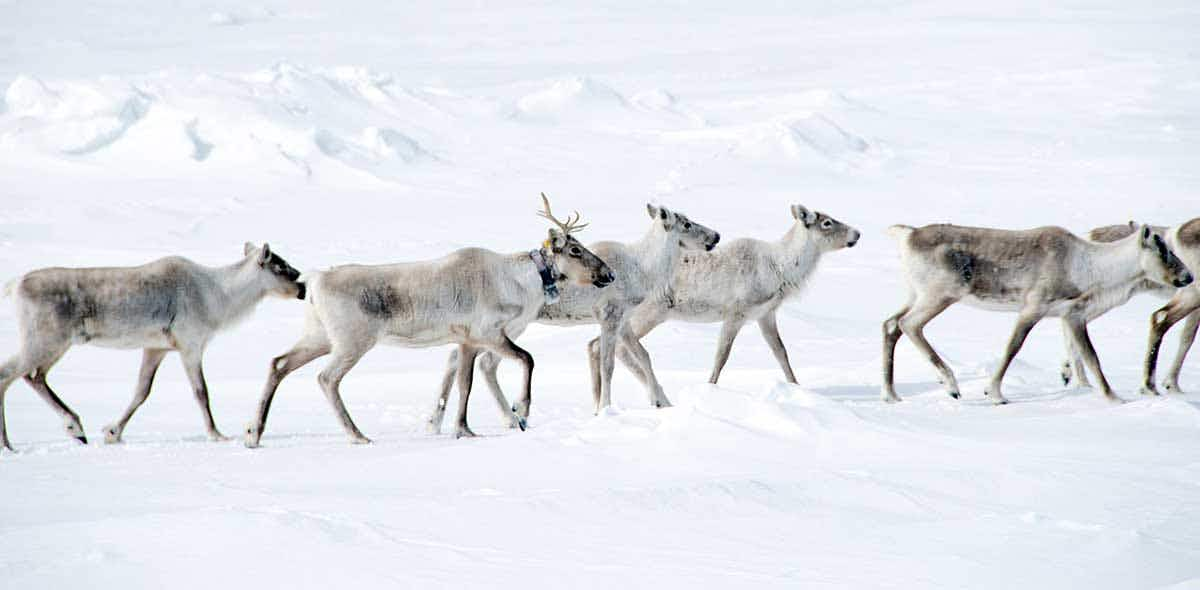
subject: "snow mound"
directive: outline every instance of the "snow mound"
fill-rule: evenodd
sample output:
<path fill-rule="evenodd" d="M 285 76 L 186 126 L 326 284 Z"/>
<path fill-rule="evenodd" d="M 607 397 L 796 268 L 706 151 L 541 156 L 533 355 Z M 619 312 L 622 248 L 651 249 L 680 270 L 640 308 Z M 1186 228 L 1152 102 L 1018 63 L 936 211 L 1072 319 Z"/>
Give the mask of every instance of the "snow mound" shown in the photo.
<path fill-rule="evenodd" d="M 130 86 L 114 81 L 102 81 L 94 85 L 68 84 L 53 88 L 36 78 L 19 75 L 8 87 L 4 98 L 7 108 L 0 123 L 0 142 L 19 134 L 40 148 L 64 154 L 79 155 L 95 152 L 117 141 L 133 126 L 145 116 L 150 107 L 151 99 Z"/>
<path fill-rule="evenodd" d="M 691 127 L 697 123 L 696 118 L 679 110 L 675 97 L 664 90 L 653 90 L 635 95 L 632 101 L 603 83 L 588 77 L 574 77 L 553 82 L 544 88 L 517 99 L 513 117 L 520 121 L 621 132 L 650 131 Z"/>
<path fill-rule="evenodd" d="M 217 11 L 212 13 L 209 17 L 208 21 L 210 25 L 223 27 L 226 26 L 241 26 L 252 23 L 266 21 L 272 19 L 276 16 L 273 11 L 264 7 L 259 6 L 255 7 L 247 7 L 241 10 L 235 11 Z"/>
<path fill-rule="evenodd" d="M 749 157 L 766 158 L 781 156 L 795 160 L 820 160 L 839 166 L 857 167 L 872 164 L 886 157 L 885 152 L 864 138 L 846 129 L 830 117 L 818 112 L 793 118 L 767 125 L 751 134 L 735 148 L 736 152 Z"/>
<path fill-rule="evenodd" d="M 50 156 L 95 159 L 110 164 L 143 165 L 148 162 L 170 166 L 215 165 L 272 172 L 312 174 L 337 168 L 389 180 L 404 176 L 406 168 L 436 158 L 422 145 L 436 136 L 421 123 L 432 115 L 450 118 L 421 93 L 398 87 L 390 77 L 354 67 L 314 70 L 285 63 L 247 74 L 213 74 L 188 77 L 172 72 L 126 79 L 72 80 L 50 83 L 26 75 L 15 79 L 4 94 L 6 109 L 0 116 L 0 149 L 32 152 Z"/>

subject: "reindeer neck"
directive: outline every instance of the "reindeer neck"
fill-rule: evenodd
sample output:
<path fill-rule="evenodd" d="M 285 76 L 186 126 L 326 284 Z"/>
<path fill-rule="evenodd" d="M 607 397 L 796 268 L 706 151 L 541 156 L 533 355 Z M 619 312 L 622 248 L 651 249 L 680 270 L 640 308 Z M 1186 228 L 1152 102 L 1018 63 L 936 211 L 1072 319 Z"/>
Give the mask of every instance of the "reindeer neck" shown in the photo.
<path fill-rule="evenodd" d="M 681 253 L 681 247 L 678 242 L 678 237 L 672 232 L 666 231 L 656 219 L 643 237 L 632 245 L 636 255 L 637 261 L 643 272 L 650 276 L 659 277 L 668 282 L 674 271 Z"/>
<path fill-rule="evenodd" d="M 217 291 L 221 299 L 221 314 L 227 322 L 234 320 L 251 311 L 267 294 L 267 287 L 262 281 L 257 265 L 250 261 L 243 260 L 233 264 L 208 270 L 217 287 Z"/>
<path fill-rule="evenodd" d="M 1140 233 L 1136 233 L 1115 242 L 1103 243 L 1083 241 L 1082 246 L 1087 254 L 1084 258 L 1084 270 L 1089 283 L 1100 289 L 1116 289 L 1139 282 L 1145 278 L 1145 273 L 1140 264 Z"/>
<path fill-rule="evenodd" d="M 820 258 L 820 250 L 810 239 L 811 235 L 809 230 L 799 223 L 795 223 L 791 229 L 776 243 L 776 261 L 785 284 L 785 288 L 800 289 L 815 269 Z"/>

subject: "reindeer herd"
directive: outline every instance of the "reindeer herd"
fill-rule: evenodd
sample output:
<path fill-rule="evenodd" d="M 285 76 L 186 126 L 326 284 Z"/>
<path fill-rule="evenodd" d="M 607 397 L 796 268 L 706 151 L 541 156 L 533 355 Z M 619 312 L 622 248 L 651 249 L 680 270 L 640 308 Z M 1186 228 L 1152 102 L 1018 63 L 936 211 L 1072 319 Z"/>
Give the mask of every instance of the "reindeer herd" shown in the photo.
<path fill-rule="evenodd" d="M 678 212 L 647 204 L 650 225 L 642 239 L 628 243 L 604 241 L 584 246 L 574 235 L 583 227 L 578 214 L 560 221 L 544 194 L 541 215 L 554 225 L 538 249 L 507 254 L 466 247 L 437 260 L 383 265 L 344 265 L 303 275 L 266 245 L 246 244 L 243 258 L 225 267 L 207 267 L 178 256 L 135 267 L 39 269 L 23 275 L 5 289 L 16 298 L 20 351 L 0 366 L 0 446 L 12 452 L 4 421 L 4 395 L 21 378 L 61 416 L 69 436 L 88 442 L 80 419 L 47 384 L 47 372 L 74 344 L 143 349 L 143 358 L 133 398 L 123 415 L 104 429 L 105 443 L 120 443 L 125 427 L 149 395 L 157 369 L 168 352 L 178 351 L 211 440 L 225 440 L 213 420 L 202 365 L 204 351 L 215 334 L 244 318 L 268 295 L 306 301 L 305 331 L 289 351 L 272 359 L 257 412 L 243 434 L 246 447 L 258 447 L 276 390 L 285 377 L 316 358 L 329 357 L 317 380 L 352 443 L 368 443 L 341 401 L 340 383 L 366 352 L 380 343 L 419 348 L 453 344 L 428 429 L 439 433 L 452 386 L 458 385 L 455 437 L 474 436 L 466 420 L 476 361 L 508 427 L 525 429 L 532 398 L 533 356 L 515 342 L 531 322 L 555 325 L 597 324 L 601 332 L 586 345 L 595 412 L 611 405 L 614 364 L 619 359 L 645 387 L 651 407 L 670 406 L 640 339 L 666 320 L 721 324 L 710 382 L 716 384 L 740 328 L 754 321 L 789 383 L 797 383 L 775 317 L 780 305 L 800 295 L 824 254 L 856 245 L 861 232 L 827 215 L 792 205 L 793 225 L 779 241 L 740 239 L 718 245 L 720 234 Z M 1161 341 L 1171 326 L 1186 319 L 1179 348 L 1162 388 L 1179 393 L 1179 373 L 1200 324 L 1200 287 L 1189 269 L 1200 269 L 1200 218 L 1168 228 L 1133 223 L 1097 228 L 1084 239 L 1056 226 L 1014 231 L 944 225 L 893 226 L 910 295 L 903 308 L 883 322 L 882 400 L 900 402 L 893 381 L 894 349 L 903 334 L 930 360 L 949 396 L 961 397 L 955 376 L 924 336 L 923 326 L 955 302 L 1017 314 L 1017 323 L 985 393 L 995 404 L 1008 403 L 1000 390 L 1004 374 L 1035 324 L 1045 317 L 1060 317 L 1065 338 L 1064 384 L 1090 385 L 1085 366 L 1107 399 L 1120 402 L 1103 374 L 1086 325 L 1141 291 L 1170 299 L 1152 315 L 1141 393 L 1156 396 L 1155 373 Z M 521 396 L 511 406 L 501 389 L 496 371 L 504 358 L 522 363 Z"/>

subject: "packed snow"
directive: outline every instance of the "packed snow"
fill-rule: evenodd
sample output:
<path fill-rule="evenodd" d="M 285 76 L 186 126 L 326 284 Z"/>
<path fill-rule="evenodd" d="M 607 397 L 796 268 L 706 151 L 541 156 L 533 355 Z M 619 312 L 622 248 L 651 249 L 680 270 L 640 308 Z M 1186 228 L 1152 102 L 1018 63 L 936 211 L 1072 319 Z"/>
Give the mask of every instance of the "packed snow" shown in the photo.
<path fill-rule="evenodd" d="M 644 340 L 673 408 L 650 410 L 643 387 L 618 366 L 612 410 L 593 416 L 584 345 L 598 330 L 533 325 L 519 341 L 537 360 L 529 430 L 507 430 L 481 379 L 470 404 L 474 440 L 425 433 L 448 349 L 376 348 L 341 386 L 350 412 L 374 445 L 350 445 L 316 383 L 321 360 L 290 376 L 279 389 L 260 449 L 245 449 L 238 436 L 256 408 L 269 361 L 301 335 L 304 302 L 272 299 L 210 346 L 205 367 L 218 426 L 235 440 L 209 443 L 179 362 L 171 355 L 120 445 L 103 445 L 102 429 L 128 405 L 141 356 L 135 351 L 74 347 L 50 373 L 49 383 L 82 418 L 92 445 L 75 444 L 51 410 L 21 381 L 6 395 L 8 432 L 19 452 L 0 454 L 0 587 L 420 587 L 1200 588 L 1200 356 L 1184 367 L 1185 395 L 1137 396 L 1149 317 L 1164 301 L 1140 295 L 1090 327 L 1107 376 L 1128 404 L 1109 404 L 1094 390 L 1061 386 L 1061 328 L 1051 320 L 1036 327 L 1004 383 L 1009 406 L 993 407 L 981 394 L 1016 318 L 957 305 L 930 324 L 926 334 L 959 376 L 964 399 L 949 399 L 928 363 L 903 339 L 897 353 L 898 405 L 880 403 L 880 322 L 905 301 L 889 224 L 945 222 L 1010 228 L 1061 225 L 1077 232 L 1130 219 L 1170 225 L 1200 214 L 1200 7 L 1189 1 L 979 4 L 949 1 L 591 3 L 303 1 L 281 3 L 0 0 L 0 280 L 40 267 L 131 265 L 174 254 L 215 266 L 238 260 L 244 241 L 265 242 L 297 268 L 429 259 L 468 245 L 515 252 L 535 248 L 546 235 L 538 192 L 590 222 L 582 240 L 635 240 L 647 229 L 646 202 L 672 207 L 730 237 L 779 238 L 790 228 L 793 202 L 821 210 L 863 231 L 859 245 L 827 255 L 804 296 L 783 307 L 780 326 L 801 385 L 789 386 L 753 325 L 741 332 L 719 386 L 707 385 L 718 326 L 668 322 Z M 9 300 L 0 307 L 0 356 L 16 352 L 16 318 Z M 510 395 L 520 386 L 518 368 L 507 362 L 500 376 Z M 1175 355 L 1171 334 L 1160 363 Z"/>

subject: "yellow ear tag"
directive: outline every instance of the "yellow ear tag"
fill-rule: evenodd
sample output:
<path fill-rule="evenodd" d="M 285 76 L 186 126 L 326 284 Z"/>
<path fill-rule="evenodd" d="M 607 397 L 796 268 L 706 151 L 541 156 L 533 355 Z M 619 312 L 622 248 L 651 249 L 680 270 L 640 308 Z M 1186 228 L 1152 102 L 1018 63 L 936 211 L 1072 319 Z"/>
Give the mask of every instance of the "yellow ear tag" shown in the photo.
<path fill-rule="evenodd" d="M 552 244 L 550 239 L 548 239 L 543 242 L 543 248 L 552 250 Z"/>

